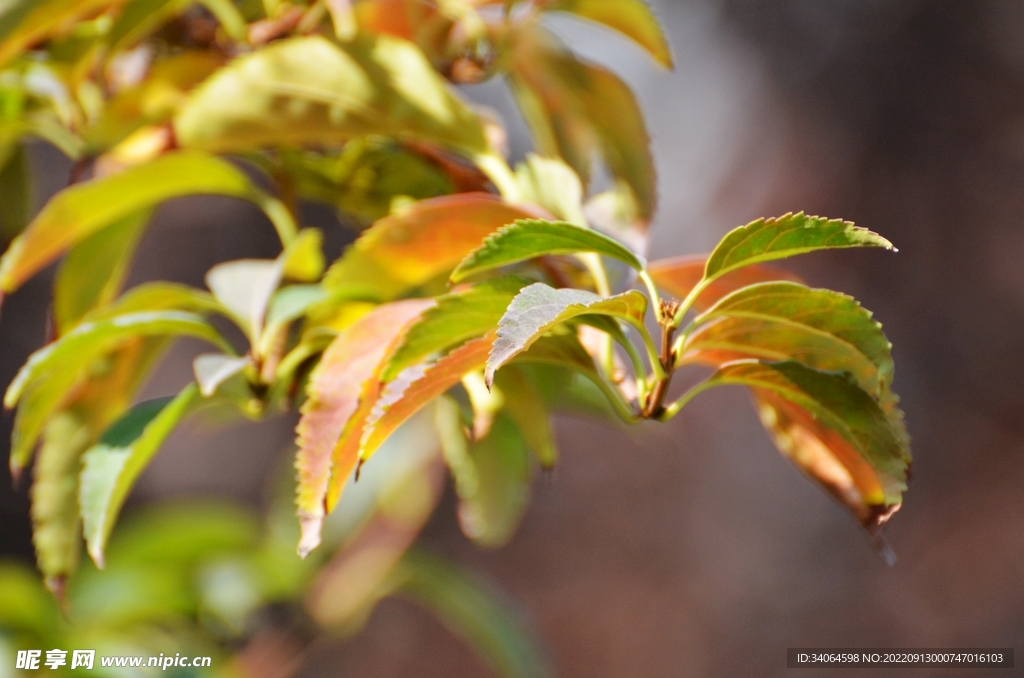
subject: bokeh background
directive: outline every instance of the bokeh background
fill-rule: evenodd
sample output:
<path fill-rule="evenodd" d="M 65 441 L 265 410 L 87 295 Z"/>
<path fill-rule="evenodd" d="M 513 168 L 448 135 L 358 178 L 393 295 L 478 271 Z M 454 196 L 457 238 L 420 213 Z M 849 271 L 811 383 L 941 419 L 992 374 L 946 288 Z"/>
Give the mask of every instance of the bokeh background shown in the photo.
<path fill-rule="evenodd" d="M 792 266 L 812 283 L 846 291 L 875 311 L 895 345 L 897 381 L 914 441 L 914 478 L 904 506 L 886 531 L 900 562 L 888 569 L 851 518 L 774 451 L 742 390 L 709 392 L 671 423 L 630 429 L 570 418 L 556 421 L 563 458 L 552 477 L 536 479 L 531 507 L 515 539 L 503 549 L 482 552 L 461 537 L 448 496 L 421 538 L 424 546 L 477 569 L 513 595 L 544 640 L 561 677 L 783 676 L 787 647 L 1019 647 L 1024 636 L 1024 9 L 1020 0 L 662 0 L 653 3 L 669 34 L 678 66 L 674 74 L 658 70 L 638 49 L 600 29 L 563 20 L 552 24 L 576 48 L 620 73 L 637 89 L 651 128 L 662 193 L 650 258 L 709 250 L 728 229 L 758 217 L 799 210 L 853 220 L 894 240 L 900 253 L 856 251 L 807 256 Z M 218 495 L 261 506 L 269 478 L 290 441 L 292 421 L 217 430 L 191 423 L 173 437 L 142 480 L 131 505 L 172 497 Z M 352 640 L 318 642 L 300 675 L 380 677 L 486 676 L 484 666 L 431 616 L 402 601 L 386 601 Z M 133 269 L 132 282 L 161 277 L 201 285 L 204 271 L 219 260 L 276 255 L 273 232 L 256 214 L 229 200 L 201 199 L 173 202 L 162 209 Z M 50 280 L 42 275 L 4 303 L 0 334 L 0 380 L 8 382 L 26 356 L 43 342 Z M 25 492 L 12 493 L 5 469 L 0 476 L 0 555 L 32 558 Z M 468 95 L 503 112 L 514 157 L 529 148 L 525 130 L 499 84 L 470 89 Z M 66 182 L 68 165 L 56 152 L 39 146 L 31 151 L 39 204 Z M 195 346 L 182 342 L 146 389 L 160 396 L 187 382 Z M 351 237 L 324 210 L 308 209 L 305 221 L 329 228 L 329 254 L 336 254 Z M 914 676 L 984 675 L 984 670 L 914 670 Z M 6 414 L 0 435 L 8 437 L 11 417 Z M 801 670 L 808 677 L 839 672 Z"/>

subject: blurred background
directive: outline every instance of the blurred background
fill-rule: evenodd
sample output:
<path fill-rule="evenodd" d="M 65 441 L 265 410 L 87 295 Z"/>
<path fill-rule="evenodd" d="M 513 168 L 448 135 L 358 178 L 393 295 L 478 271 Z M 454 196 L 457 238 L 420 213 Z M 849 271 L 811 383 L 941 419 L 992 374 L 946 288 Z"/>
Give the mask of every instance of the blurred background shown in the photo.
<path fill-rule="evenodd" d="M 886 568 L 854 520 L 775 452 L 742 389 L 711 391 L 670 424 L 629 429 L 569 418 L 556 421 L 562 457 L 552 477 L 535 481 L 532 506 L 510 546 L 482 552 L 461 536 L 449 495 L 420 539 L 425 547 L 482 572 L 515 598 L 542 637 L 561 677 L 771 676 L 785 674 L 786 647 L 1011 647 L 1024 637 L 1024 4 L 1017 0 L 662 0 L 653 3 L 669 34 L 678 68 L 661 72 L 634 46 L 594 27 L 561 20 L 552 26 L 581 52 L 620 73 L 636 88 L 651 127 L 661 193 L 650 258 L 707 251 L 731 228 L 761 216 L 800 210 L 854 221 L 891 239 L 900 252 L 852 251 L 798 258 L 791 266 L 812 283 L 851 293 L 875 312 L 895 346 L 897 382 L 913 439 L 914 477 L 905 504 L 885 532 L 900 561 Z M 226 496 L 260 507 L 269 479 L 291 441 L 293 420 L 218 430 L 190 423 L 167 444 L 142 480 L 129 508 L 169 497 Z M 484 666 L 431 616 L 403 601 L 384 601 L 359 636 L 315 645 L 300 676 L 487 676 Z M 202 286 L 202 273 L 219 260 L 276 255 L 273 230 L 240 204 L 213 198 L 168 203 L 145 238 L 131 281 L 165 278 Z M 0 378 L 7 383 L 28 354 L 43 343 L 50 279 L 42 275 L 4 303 L 0 334 Z M 5 469 L 0 477 L 0 555 L 32 560 L 26 492 L 12 493 Z M 526 152 L 529 138 L 501 85 L 472 87 L 468 95 L 503 112 L 514 157 Z M 148 395 L 168 394 L 188 381 L 194 346 L 182 342 L 147 386 Z M 67 181 L 68 163 L 54 150 L 36 147 L 37 206 Z M 350 238 L 325 212 L 309 209 L 305 221 L 329 228 L 328 255 L 336 255 Z M 914 676 L 962 675 L 965 671 L 915 669 Z M 8 436 L 12 416 L 6 414 L 0 434 Z"/>

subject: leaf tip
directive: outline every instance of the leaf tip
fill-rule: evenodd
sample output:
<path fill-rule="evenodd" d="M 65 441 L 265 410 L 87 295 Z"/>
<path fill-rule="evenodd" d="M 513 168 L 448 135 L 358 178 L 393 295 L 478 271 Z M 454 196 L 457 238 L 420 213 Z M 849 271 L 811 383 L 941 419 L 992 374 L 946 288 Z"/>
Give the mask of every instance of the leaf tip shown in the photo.
<path fill-rule="evenodd" d="M 357 461 L 356 467 L 354 473 L 354 482 L 358 482 L 360 478 L 361 470 L 365 462 L 365 458 L 360 457 Z"/>
<path fill-rule="evenodd" d="M 9 465 L 9 469 L 12 480 L 12 487 L 14 491 L 18 491 L 20 487 L 22 477 L 24 469 L 22 465 L 16 462 L 12 459 Z"/>
<path fill-rule="evenodd" d="M 297 550 L 299 557 L 304 559 L 315 549 L 321 544 L 321 531 L 324 520 L 323 515 L 316 515 L 300 512 L 299 516 L 301 533 L 300 539 Z"/>
<path fill-rule="evenodd" d="M 46 587 L 54 597 L 61 612 L 65 619 L 68 615 L 68 603 L 66 591 L 66 575 L 56 575 L 54 576 L 46 577 L 45 582 Z"/>
<path fill-rule="evenodd" d="M 101 545 L 97 545 L 96 547 L 90 547 L 88 550 L 89 555 L 98 569 L 103 570 L 105 567 L 105 559 L 103 549 Z"/>

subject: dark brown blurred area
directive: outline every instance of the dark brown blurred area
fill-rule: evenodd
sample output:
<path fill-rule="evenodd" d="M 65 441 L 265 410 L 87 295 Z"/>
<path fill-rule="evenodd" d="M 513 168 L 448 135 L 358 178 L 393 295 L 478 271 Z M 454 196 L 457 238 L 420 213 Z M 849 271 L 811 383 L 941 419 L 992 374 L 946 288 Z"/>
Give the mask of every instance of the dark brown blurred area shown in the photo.
<path fill-rule="evenodd" d="M 857 524 L 773 449 L 743 392 L 725 390 L 702 396 L 671 424 L 629 430 L 578 420 L 557 421 L 563 457 L 551 480 L 537 479 L 531 508 L 515 540 L 502 550 L 480 552 L 459 534 L 451 499 L 441 506 L 423 538 L 425 546 L 479 569 L 515 596 L 544 639 L 561 677 L 784 676 L 786 647 L 1012 647 L 1024 649 L 1024 204 L 1024 4 L 1017 0 L 664 0 L 656 5 L 676 50 L 678 73 L 658 74 L 629 47 L 598 34 L 585 50 L 633 76 L 652 123 L 663 200 L 651 257 L 708 249 L 727 229 L 760 216 L 799 210 L 853 220 L 896 242 L 899 254 L 866 251 L 807 257 L 792 265 L 812 283 L 852 293 L 877 314 L 895 346 L 897 382 L 914 442 L 914 477 L 905 504 L 886 531 L 900 562 L 890 570 L 875 554 Z M 488 675 L 467 649 L 428 615 L 401 601 L 388 601 L 355 639 L 319 643 L 303 676 L 420 677 Z M 266 429 L 219 432 L 213 439 L 193 427 L 175 438 L 143 481 L 140 498 L 216 492 L 255 502 L 266 475 L 289 438 L 288 421 Z M 192 203 L 163 210 L 133 276 L 169 277 L 199 284 L 205 267 L 225 258 L 273 255 L 273 233 L 231 204 Z M 43 340 L 45 280 L 38 280 L 6 302 L 0 330 L 0 377 L 8 381 L 24 357 Z M 25 494 L 11 495 L 0 477 L 0 550 L 29 557 Z M 150 388 L 187 378 L 187 346 Z M 913 670 L 913 676 L 987 675 L 984 670 Z M 515 116 L 506 109 L 515 148 L 523 143 Z M 59 178 L 60 165 L 47 155 L 36 163 Z M 841 675 L 839 671 L 801 670 L 801 677 Z M 864 676 L 906 675 L 907 671 L 869 671 Z"/>

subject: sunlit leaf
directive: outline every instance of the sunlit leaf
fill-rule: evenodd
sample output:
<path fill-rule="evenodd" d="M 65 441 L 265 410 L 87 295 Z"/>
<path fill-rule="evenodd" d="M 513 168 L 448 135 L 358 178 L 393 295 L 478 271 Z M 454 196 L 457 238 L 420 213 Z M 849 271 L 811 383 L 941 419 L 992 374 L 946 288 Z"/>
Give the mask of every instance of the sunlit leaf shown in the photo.
<path fill-rule="evenodd" d="M 205 340 L 229 352 L 234 352 L 232 348 L 213 326 L 198 316 L 186 313 L 168 311 L 135 313 L 81 324 L 62 338 L 33 353 L 7 389 L 4 401 L 5 407 L 14 407 L 27 385 L 52 370 L 59 371 L 73 370 L 87 363 L 102 353 L 109 351 L 130 338 L 161 335 L 175 335 L 190 336 Z"/>
<path fill-rule="evenodd" d="M 249 356 L 235 357 L 219 353 L 203 354 L 196 357 L 193 362 L 193 370 L 201 395 L 208 398 L 214 394 L 220 385 L 253 363 Z"/>
<path fill-rule="evenodd" d="M 797 283 L 778 282 L 757 284 L 743 288 L 725 297 L 695 321 L 700 326 L 687 340 L 683 351 L 722 353 L 776 360 L 794 359 L 821 371 L 850 371 L 864 390 L 877 397 L 891 384 L 894 371 L 890 343 L 871 314 L 851 297 L 829 290 L 808 288 Z"/>
<path fill-rule="evenodd" d="M 822 430 L 830 431 L 855 450 L 878 476 L 874 488 L 863 488 L 862 501 L 869 506 L 892 507 L 900 504 L 902 491 L 906 490 L 906 476 L 910 458 L 909 449 L 894 431 L 891 423 L 879 404 L 845 374 L 818 371 L 793 361 L 778 362 L 746 361 L 726 363 L 708 379 L 690 393 L 694 394 L 714 386 L 732 384 L 748 386 L 757 392 L 766 391 L 809 413 L 811 421 Z"/>
<path fill-rule="evenodd" d="M 87 316 L 86 320 L 97 320 L 141 312 L 164 311 L 178 311 L 203 315 L 214 313 L 227 314 L 226 309 L 208 292 L 182 284 L 160 281 L 142 283 L 128 290 L 109 305 L 95 309 Z"/>
<path fill-rule="evenodd" d="M 468 254 L 478 248 L 484 240 L 500 228 L 517 220 L 537 216 L 526 209 L 509 204 L 490 194 L 469 193 L 424 200 L 378 221 L 330 268 L 325 277 L 325 285 L 334 286 L 356 282 L 374 282 L 390 278 L 395 294 L 449 272 Z"/>
<path fill-rule="evenodd" d="M 246 259 L 222 263 L 210 269 L 206 275 L 206 283 L 213 294 L 246 333 L 253 347 L 257 344 L 263 328 L 265 315 L 272 296 L 280 283 L 282 272 L 282 264 L 280 260 L 268 260 Z"/>
<path fill-rule="evenodd" d="M 409 139 L 417 139 L 454 148 L 472 156 L 490 153 L 479 118 L 449 90 L 415 45 L 387 35 L 365 35 L 342 47 L 318 36 L 285 39 L 236 60 L 198 88 L 174 120 L 176 136 L 182 146 L 224 152 L 248 150 L 254 146 L 325 144 L 373 134 Z"/>
<path fill-rule="evenodd" d="M 667 68 L 673 68 L 672 55 L 667 41 L 656 17 L 644 0 L 548 0 L 540 4 L 544 10 L 568 12 L 612 28 L 627 36 L 645 49 L 658 63 Z"/>
<path fill-rule="evenodd" d="M 334 479 L 338 495 L 356 463 L 356 454 L 364 420 L 372 404 L 372 398 L 367 396 L 378 388 L 377 375 L 390 349 L 405 327 L 431 305 L 430 300 L 408 300 L 381 306 L 357 321 L 337 337 L 326 350 L 310 381 L 307 400 L 302 407 L 302 417 L 296 430 L 298 451 L 296 461 L 299 477 L 297 503 L 303 534 L 299 547 L 300 554 L 306 555 L 319 544 L 321 524 L 325 515 L 329 483 Z M 356 450 L 351 450 L 342 433 L 354 439 Z"/>
<path fill-rule="evenodd" d="M 848 441 L 835 431 L 817 420 L 811 412 L 766 390 L 754 390 L 755 407 L 764 426 L 771 436 L 777 448 L 813 480 L 818 483 L 848 509 L 868 529 L 878 529 L 899 507 L 899 503 L 888 504 L 880 499 L 884 496 L 883 482 L 891 482 L 879 474 Z"/>
<path fill-rule="evenodd" d="M 410 367 L 388 383 L 380 395 L 366 421 L 358 448 L 358 457 L 361 462 L 369 459 L 391 433 L 421 408 L 459 382 L 468 373 L 483 368 L 494 340 L 493 333 L 468 342 L 432 363 Z"/>
<path fill-rule="evenodd" d="M 643 260 L 616 241 L 595 231 L 565 222 L 555 222 L 530 219 L 517 221 L 500 229 L 490 236 L 461 262 L 451 275 L 452 281 L 459 281 L 484 271 L 546 255 L 585 253 L 596 253 L 619 260 L 639 271 L 644 267 Z"/>
<path fill-rule="evenodd" d="M 631 189 L 641 216 L 648 223 L 656 209 L 656 180 L 648 133 L 640 107 L 628 86 L 612 72 L 598 66 L 579 60 L 542 29 L 532 28 L 515 32 L 511 49 L 512 64 L 509 81 L 532 133 L 539 152 L 545 155 L 562 157 L 578 174 L 585 185 L 589 184 L 591 157 L 598 152 L 613 178 Z"/>
<path fill-rule="evenodd" d="M 65 334 L 76 326 L 90 311 L 107 305 L 114 300 L 120 291 L 128 272 L 136 246 L 150 216 L 150 210 L 143 210 L 87 237 L 70 249 L 61 266 L 54 282 L 53 302 L 54 318 L 60 335 Z"/>
<path fill-rule="evenodd" d="M 707 286 L 694 302 L 693 307 L 698 311 L 703 311 L 714 305 L 719 299 L 736 290 L 757 283 L 776 281 L 802 282 L 798 276 L 786 270 L 763 265 L 753 264 L 736 269 L 717 278 Z M 648 266 L 647 270 L 659 288 L 680 299 L 685 299 L 690 293 L 703 279 L 707 260 L 707 255 L 677 257 L 652 261 Z"/>
<path fill-rule="evenodd" d="M 176 397 L 147 401 L 135 406 L 105 432 L 99 442 L 84 454 L 81 478 L 80 500 L 85 538 L 89 553 L 98 566 L 103 567 L 105 546 L 121 508 L 136 479 L 180 420 L 202 402 L 198 388 L 192 383 Z"/>
<path fill-rule="evenodd" d="M 714 279 L 741 267 L 823 249 L 861 247 L 878 247 L 894 250 L 892 243 L 871 231 L 842 220 L 808 216 L 802 213 L 787 214 L 777 218 L 760 219 L 735 229 L 723 238 L 708 258 L 705 271 L 705 279 Z"/>
<path fill-rule="evenodd" d="M 100 230 L 171 198 L 192 194 L 214 194 L 231 196 L 266 205 L 266 199 L 240 170 L 223 160 L 195 152 L 184 152 L 165 155 L 150 163 L 128 169 L 118 174 L 81 183 L 65 189 L 52 198 L 0 259 L 0 288 L 6 292 L 12 291 L 69 247 Z"/>
<path fill-rule="evenodd" d="M 404 558 L 394 575 L 398 581 L 397 590 L 440 616 L 443 622 L 452 632 L 466 640 L 501 678 L 547 678 L 555 674 L 549 663 L 539 649 L 533 634 L 510 603 L 475 578 L 436 558 L 413 550 Z"/>
<path fill-rule="evenodd" d="M 523 163 L 516 166 L 516 177 L 523 200 L 540 206 L 559 219 L 580 226 L 586 226 L 587 222 L 582 209 L 584 190 L 579 178 L 573 169 L 559 159 L 544 157 L 530 152 Z"/>
<path fill-rule="evenodd" d="M 526 350 L 551 328 L 573 318 L 589 314 L 610 316 L 624 320 L 635 326 L 642 326 L 647 308 L 647 298 L 640 292 L 633 290 L 606 299 L 587 291 L 568 288 L 556 289 L 541 283 L 536 283 L 525 288 L 516 296 L 501 319 L 493 349 L 488 359 L 484 375 L 489 385 L 493 380 L 495 371 L 514 357 Z"/>
<path fill-rule="evenodd" d="M 411 325 L 399 344 L 393 352 L 380 378 L 386 382 L 395 378 L 401 371 L 438 353 L 459 345 L 470 339 L 482 336 L 495 329 L 509 304 L 520 290 L 529 283 L 524 279 L 512 276 L 508 276 L 474 285 L 465 291 L 458 291 L 438 298 L 436 305 L 424 312 L 422 316 Z"/>

